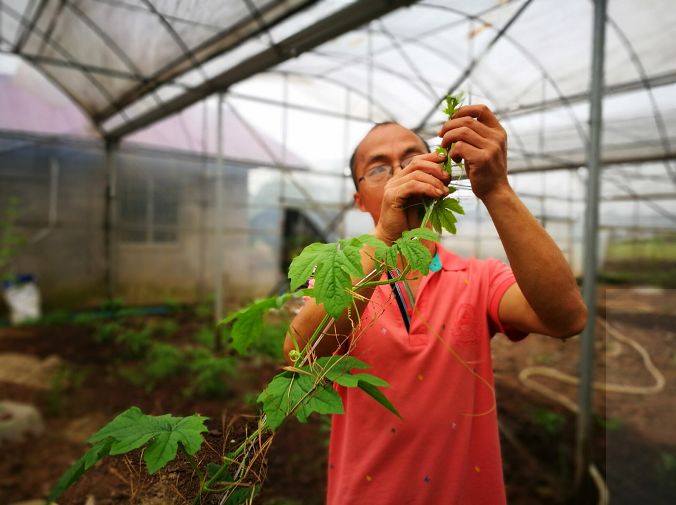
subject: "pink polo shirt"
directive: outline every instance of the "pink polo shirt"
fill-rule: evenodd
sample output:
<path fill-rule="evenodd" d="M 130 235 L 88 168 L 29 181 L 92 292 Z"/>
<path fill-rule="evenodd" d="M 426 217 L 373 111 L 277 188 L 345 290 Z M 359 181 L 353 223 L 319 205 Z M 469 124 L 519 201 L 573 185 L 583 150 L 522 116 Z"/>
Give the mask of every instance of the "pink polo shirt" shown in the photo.
<path fill-rule="evenodd" d="M 352 355 L 372 366 L 368 372 L 387 380 L 392 387 L 382 389 L 404 419 L 399 419 L 358 389 L 336 386 L 344 401 L 345 415 L 333 415 L 329 455 L 327 505 L 389 505 L 422 504 L 493 505 L 506 503 L 497 424 L 489 337 L 499 331 L 516 340 L 526 336 L 502 326 L 498 317 L 498 306 L 504 291 L 516 281 L 509 267 L 496 260 L 463 259 L 438 246 L 442 269 L 431 273 L 421 281 L 411 321 L 410 333 L 406 330 L 390 286 L 378 286 L 363 315 L 361 329 L 355 333 L 356 344 Z"/>

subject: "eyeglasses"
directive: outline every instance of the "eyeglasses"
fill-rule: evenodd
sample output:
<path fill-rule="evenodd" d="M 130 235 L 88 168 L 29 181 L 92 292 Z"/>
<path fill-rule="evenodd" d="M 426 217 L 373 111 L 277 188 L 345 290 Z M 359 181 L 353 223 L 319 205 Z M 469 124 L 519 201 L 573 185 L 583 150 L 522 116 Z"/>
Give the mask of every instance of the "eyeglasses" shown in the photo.
<path fill-rule="evenodd" d="M 362 176 L 358 178 L 357 182 L 360 183 L 364 181 L 371 185 L 378 185 L 382 184 L 392 177 L 394 171 L 394 167 L 398 166 L 403 170 L 408 166 L 414 157 L 420 154 L 414 154 L 400 161 L 399 165 L 379 165 L 370 169 Z"/>

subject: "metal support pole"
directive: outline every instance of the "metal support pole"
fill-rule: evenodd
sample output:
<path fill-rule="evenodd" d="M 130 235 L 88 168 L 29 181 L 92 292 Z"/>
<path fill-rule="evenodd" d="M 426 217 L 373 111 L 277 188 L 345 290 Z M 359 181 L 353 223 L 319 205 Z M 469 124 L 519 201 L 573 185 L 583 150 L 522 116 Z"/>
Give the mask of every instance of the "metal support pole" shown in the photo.
<path fill-rule="evenodd" d="M 117 189 L 117 169 L 116 162 L 118 143 L 113 141 L 107 141 L 105 145 L 105 195 L 104 218 L 104 282 L 106 297 L 111 300 L 115 295 L 116 263 L 116 258 L 115 249 L 116 245 Z"/>
<path fill-rule="evenodd" d="M 214 231 L 214 279 L 215 285 L 214 308 L 214 319 L 216 326 L 223 318 L 223 303 L 224 249 L 223 224 L 224 220 L 223 189 L 224 155 L 223 157 L 223 106 L 224 96 L 222 92 L 218 94 L 217 129 L 217 156 L 216 173 L 215 196 Z M 214 342 L 217 349 L 220 345 L 220 333 L 217 329 L 217 337 Z"/>
<path fill-rule="evenodd" d="M 600 188 L 602 116 L 602 98 L 604 75 L 604 57 L 606 14 L 606 0 L 594 0 L 593 47 L 590 92 L 590 112 L 589 117 L 590 139 L 588 147 L 588 171 L 587 204 L 585 218 L 585 240 L 583 296 L 588 309 L 588 321 L 581 339 L 580 383 L 579 390 L 579 407 L 577 429 L 575 483 L 579 495 L 584 494 L 589 481 L 588 472 L 591 459 L 591 422 L 594 339 L 595 333 L 598 241 L 599 201 Z"/>

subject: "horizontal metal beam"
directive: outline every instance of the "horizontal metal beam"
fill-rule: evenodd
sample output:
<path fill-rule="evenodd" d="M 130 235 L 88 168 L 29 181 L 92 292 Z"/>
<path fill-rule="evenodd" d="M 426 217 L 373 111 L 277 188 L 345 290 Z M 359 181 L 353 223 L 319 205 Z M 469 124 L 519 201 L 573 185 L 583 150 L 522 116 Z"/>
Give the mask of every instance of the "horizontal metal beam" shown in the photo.
<path fill-rule="evenodd" d="M 266 70 L 316 47 L 398 8 L 412 4 L 415 0 L 358 0 L 329 16 L 318 21 L 278 43 L 253 55 L 242 62 L 169 101 L 161 107 L 151 110 L 128 122 L 107 132 L 106 137 L 110 139 L 118 139 L 177 112 L 216 92 L 225 90 L 234 84 Z"/>
<path fill-rule="evenodd" d="M 558 161 L 538 165 L 537 162 L 532 161 L 528 166 L 526 161 L 522 165 L 515 168 L 511 168 L 512 164 L 509 169 L 509 174 L 527 173 L 538 172 L 575 169 L 585 166 L 585 160 L 581 159 L 576 160 L 571 158 L 568 160 L 562 159 Z M 617 157 L 609 156 L 605 156 L 601 161 L 602 166 L 658 162 L 676 160 L 676 152 L 658 153 L 639 156 L 621 156 Z"/>
<path fill-rule="evenodd" d="M 179 53 L 178 57 L 171 59 L 150 75 L 145 77 L 143 81 L 118 97 L 113 106 L 97 112 L 93 116 L 93 120 L 98 123 L 104 122 L 108 118 L 114 115 L 119 109 L 123 109 L 164 85 L 165 82 L 179 78 L 181 74 L 205 64 L 218 56 L 234 49 L 274 27 L 291 17 L 315 4 L 316 0 L 303 1 L 297 0 L 281 2 L 277 0 L 260 7 L 270 21 L 262 24 L 256 19 L 248 17 L 239 21 L 225 29 L 220 29 L 217 33 L 195 46 L 188 49 L 184 47 Z M 173 30 L 170 17 L 164 12 L 158 17 L 165 22 L 165 27 Z M 180 47 L 183 41 L 177 41 Z M 143 9 L 146 14 L 149 10 Z"/>
<path fill-rule="evenodd" d="M 608 196 L 603 198 L 604 201 L 630 201 L 653 200 L 676 200 L 676 193 L 645 193 L 637 192 L 637 195 L 620 195 Z"/>
<path fill-rule="evenodd" d="M 504 116 L 512 118 L 519 116 L 525 115 L 552 109 L 558 107 L 568 106 L 575 103 L 579 103 L 589 100 L 589 95 L 587 91 L 561 97 L 557 97 L 536 103 L 523 105 L 512 108 L 496 109 L 495 114 L 500 117 Z M 608 96 L 613 95 L 646 89 L 646 83 L 652 88 L 668 85 L 676 83 L 676 72 L 670 72 L 649 77 L 646 82 L 640 80 L 636 80 L 605 86 L 603 92 L 604 96 Z"/>
<path fill-rule="evenodd" d="M 344 112 L 333 111 L 317 107 L 292 103 L 291 102 L 285 103 L 284 101 L 246 94 L 234 92 L 229 92 L 227 96 L 229 100 L 233 98 L 263 104 L 277 106 L 308 113 L 348 120 L 373 124 L 373 121 L 367 117 L 359 116 L 352 114 L 348 114 Z"/>

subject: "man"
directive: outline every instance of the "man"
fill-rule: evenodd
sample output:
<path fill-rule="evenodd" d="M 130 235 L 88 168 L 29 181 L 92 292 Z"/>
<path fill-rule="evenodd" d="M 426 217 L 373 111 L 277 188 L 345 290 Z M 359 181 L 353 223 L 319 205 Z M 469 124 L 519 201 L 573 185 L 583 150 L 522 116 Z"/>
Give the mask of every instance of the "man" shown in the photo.
<path fill-rule="evenodd" d="M 472 191 L 485 205 L 501 239 L 512 269 L 495 260 L 463 259 L 435 244 L 427 244 L 435 258 L 428 276 L 411 275 L 397 302 L 390 285 L 360 290 L 364 298 L 358 303 L 359 325 L 355 313 L 343 315 L 327 333 L 315 351 L 320 355 L 347 352 L 371 365 L 370 372 L 388 381 L 392 387 L 384 391 L 402 416 L 399 420 L 356 388 L 339 388 L 346 414 L 333 417 L 329 457 L 328 505 L 452 504 L 485 505 L 505 504 L 489 340 L 498 331 L 517 341 L 532 332 L 564 339 L 581 331 L 586 322 L 586 310 L 572 274 L 560 250 L 511 189 L 507 179 L 505 131 L 486 105 L 463 106 L 438 132 L 453 161 L 463 160 Z M 432 153 L 415 133 L 397 124 L 389 123 L 375 126 L 356 148 L 351 168 L 357 188 L 354 198 L 358 208 L 371 214 L 375 224 L 374 235 L 389 245 L 406 230 L 420 226 L 420 202 L 423 197 L 437 198 L 448 193 L 448 176 L 438 165 L 445 157 Z M 302 347 L 324 316 L 323 308 L 310 300 L 293 321 L 285 345 L 287 356 L 295 341 Z M 363 271 L 368 272 L 375 266 L 371 250 L 362 250 Z"/>

